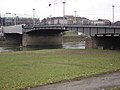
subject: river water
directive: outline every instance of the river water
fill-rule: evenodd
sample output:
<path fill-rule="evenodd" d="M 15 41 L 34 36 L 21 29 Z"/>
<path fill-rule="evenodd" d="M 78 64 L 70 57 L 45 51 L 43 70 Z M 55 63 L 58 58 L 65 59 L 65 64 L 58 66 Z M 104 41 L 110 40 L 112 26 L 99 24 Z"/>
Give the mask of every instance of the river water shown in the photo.
<path fill-rule="evenodd" d="M 80 41 L 82 42 L 67 42 L 63 43 L 63 48 L 66 49 L 85 49 L 85 41 Z"/>
<path fill-rule="evenodd" d="M 85 42 L 83 41 L 79 42 L 64 42 L 63 44 L 63 48 L 66 49 L 85 49 Z M 18 51 L 24 51 L 22 50 L 24 49 L 20 47 L 0 47 L 0 52 L 5 52 Z M 23 50 L 38 50 L 40 49 L 36 48 L 26 48 L 26 49 Z"/>

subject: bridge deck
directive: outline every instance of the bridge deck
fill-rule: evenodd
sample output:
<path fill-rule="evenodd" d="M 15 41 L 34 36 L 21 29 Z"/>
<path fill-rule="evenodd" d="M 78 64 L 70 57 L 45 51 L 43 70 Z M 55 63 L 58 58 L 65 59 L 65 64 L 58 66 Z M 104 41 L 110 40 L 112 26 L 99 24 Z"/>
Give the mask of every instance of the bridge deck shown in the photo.
<path fill-rule="evenodd" d="M 120 34 L 120 26 L 91 26 L 85 25 L 87 26 L 81 25 L 64 25 L 66 26 L 60 25 L 45 25 L 43 26 L 36 26 L 35 29 L 50 29 L 48 30 L 54 29 L 69 30 L 71 30 L 81 32 L 87 35 L 91 35 L 102 34 Z"/>
<path fill-rule="evenodd" d="M 41 25 L 33 27 L 25 27 L 27 26 L 22 27 L 22 25 L 17 25 L 13 26 L 3 27 L 4 33 L 14 33 L 23 34 L 23 32 L 31 32 L 35 30 L 39 30 L 44 31 L 42 30 L 46 31 L 44 30 L 49 31 L 49 30 L 52 31 L 57 31 L 55 30 L 62 32 L 70 30 L 72 30 L 76 31 L 81 32 L 87 35 L 93 35 L 93 36 L 97 34 L 120 34 L 120 26 L 91 26 L 85 25 L 87 26 L 81 25 L 63 25 L 65 26 L 61 25 Z"/>

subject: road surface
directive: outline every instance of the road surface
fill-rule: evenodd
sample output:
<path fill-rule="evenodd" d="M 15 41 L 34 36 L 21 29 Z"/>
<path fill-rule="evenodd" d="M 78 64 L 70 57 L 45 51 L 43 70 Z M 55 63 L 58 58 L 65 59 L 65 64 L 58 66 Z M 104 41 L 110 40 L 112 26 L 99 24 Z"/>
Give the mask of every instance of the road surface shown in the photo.
<path fill-rule="evenodd" d="M 32 88 L 28 90 L 103 90 L 112 88 L 117 87 L 119 87 L 120 89 L 120 71 L 116 72 L 107 74 L 98 75 L 96 76 L 83 79 L 74 81 L 66 82 L 62 83 L 58 83 L 44 86 Z"/>

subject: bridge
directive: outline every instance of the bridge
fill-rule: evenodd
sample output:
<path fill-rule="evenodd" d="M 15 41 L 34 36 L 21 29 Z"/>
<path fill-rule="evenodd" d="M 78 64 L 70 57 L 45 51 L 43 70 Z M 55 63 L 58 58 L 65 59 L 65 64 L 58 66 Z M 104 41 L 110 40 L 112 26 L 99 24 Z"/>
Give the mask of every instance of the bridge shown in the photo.
<path fill-rule="evenodd" d="M 86 48 L 109 48 L 113 49 L 116 48 L 120 48 L 120 26 L 89 26 L 73 25 L 42 25 L 31 27 L 29 27 L 21 25 L 16 26 L 6 27 L 3 28 L 5 35 L 10 37 L 11 34 L 12 38 L 16 35 L 18 35 L 19 38 L 17 39 L 16 37 L 16 42 L 19 41 L 20 45 L 27 46 L 39 46 L 50 45 L 48 46 L 56 45 L 61 46 L 62 44 L 62 36 L 61 32 L 67 31 L 70 30 L 84 33 L 87 36 L 86 41 Z"/>

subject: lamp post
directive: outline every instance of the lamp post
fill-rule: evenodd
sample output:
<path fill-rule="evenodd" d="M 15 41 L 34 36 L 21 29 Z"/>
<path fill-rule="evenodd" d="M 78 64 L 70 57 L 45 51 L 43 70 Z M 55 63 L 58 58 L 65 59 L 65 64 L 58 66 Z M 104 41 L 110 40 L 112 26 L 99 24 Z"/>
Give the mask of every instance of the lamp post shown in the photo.
<path fill-rule="evenodd" d="M 52 16 L 51 14 L 50 17 L 50 24 L 52 24 L 52 18 L 51 20 Z"/>
<path fill-rule="evenodd" d="M 13 15 L 15 15 L 14 20 L 14 25 L 16 25 L 16 14 Z"/>
<path fill-rule="evenodd" d="M 67 2 L 63 1 L 63 27 L 65 23 L 65 3 Z"/>
<path fill-rule="evenodd" d="M 113 22 L 114 24 L 114 7 L 116 6 L 112 5 L 112 10 Z"/>
<path fill-rule="evenodd" d="M 33 26 L 35 26 L 35 9 L 33 9 Z"/>
<path fill-rule="evenodd" d="M 74 11 L 75 13 L 75 25 L 77 21 L 76 18 L 76 10 Z"/>

